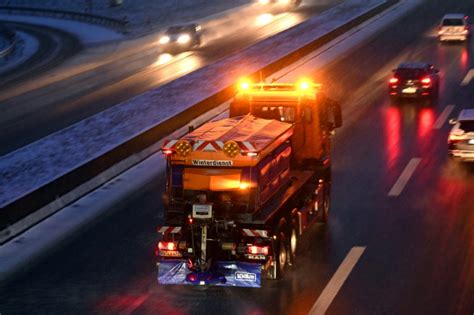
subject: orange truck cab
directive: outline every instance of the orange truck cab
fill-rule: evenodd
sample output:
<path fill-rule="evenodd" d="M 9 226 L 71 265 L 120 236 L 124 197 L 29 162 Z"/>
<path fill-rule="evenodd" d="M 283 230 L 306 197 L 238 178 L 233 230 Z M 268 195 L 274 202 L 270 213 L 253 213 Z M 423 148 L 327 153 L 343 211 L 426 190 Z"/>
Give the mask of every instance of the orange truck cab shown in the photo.
<path fill-rule="evenodd" d="M 291 140 L 294 153 L 293 160 L 296 166 L 317 165 L 321 163 L 326 163 L 330 156 L 330 137 L 334 129 L 342 126 L 342 118 L 340 105 L 327 97 L 321 89 L 321 85 L 313 84 L 307 81 L 302 81 L 296 84 L 267 83 L 255 84 L 250 84 L 244 81 L 240 85 L 240 90 L 230 106 L 229 116 L 233 117 L 250 113 L 258 118 L 273 119 L 290 123 L 294 125 L 294 134 Z"/>

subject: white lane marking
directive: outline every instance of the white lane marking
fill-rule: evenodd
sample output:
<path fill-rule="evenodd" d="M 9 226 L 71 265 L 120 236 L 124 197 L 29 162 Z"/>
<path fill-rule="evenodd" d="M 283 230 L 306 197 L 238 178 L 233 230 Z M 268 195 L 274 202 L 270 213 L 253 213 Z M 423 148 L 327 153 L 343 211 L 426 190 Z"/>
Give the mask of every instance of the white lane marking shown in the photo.
<path fill-rule="evenodd" d="M 349 252 L 329 282 L 324 289 L 321 294 L 312 307 L 308 314 L 311 315 L 321 315 L 325 313 L 348 277 L 365 250 L 367 247 L 353 247 Z"/>
<path fill-rule="evenodd" d="M 455 106 L 456 105 L 449 105 L 445 107 L 445 108 L 438 118 L 433 126 L 433 129 L 440 129 L 444 124 L 447 119 L 451 113 Z"/>
<path fill-rule="evenodd" d="M 395 183 L 392 188 L 388 194 L 388 196 L 399 196 L 403 190 L 409 180 L 413 174 L 415 170 L 421 161 L 421 158 L 412 158 L 407 165 L 398 179 Z"/>
<path fill-rule="evenodd" d="M 470 69 L 464 78 L 461 83 L 461 86 L 467 86 L 470 82 L 474 76 L 474 69 Z"/>

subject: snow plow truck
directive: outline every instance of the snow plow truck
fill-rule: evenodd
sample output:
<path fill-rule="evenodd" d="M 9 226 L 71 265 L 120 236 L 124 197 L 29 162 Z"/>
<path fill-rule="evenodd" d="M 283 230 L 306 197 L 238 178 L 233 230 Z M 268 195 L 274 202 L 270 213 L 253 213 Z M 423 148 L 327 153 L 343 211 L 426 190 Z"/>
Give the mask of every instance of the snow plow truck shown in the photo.
<path fill-rule="evenodd" d="M 178 139 L 165 140 L 162 151 L 167 160 L 166 179 L 166 190 L 163 196 L 165 218 L 163 226 L 158 227 L 160 238 L 155 250 L 159 284 L 179 284 L 254 287 L 260 287 L 265 279 L 278 279 L 283 277 L 286 269 L 295 263 L 299 237 L 316 222 L 327 222 L 330 205 L 331 170 L 330 148 L 331 138 L 335 129 L 342 125 L 340 105 L 326 96 L 319 85 L 303 80 L 294 84 L 270 83 L 253 84 L 243 80 L 229 110 L 229 118 L 208 122 Z"/>

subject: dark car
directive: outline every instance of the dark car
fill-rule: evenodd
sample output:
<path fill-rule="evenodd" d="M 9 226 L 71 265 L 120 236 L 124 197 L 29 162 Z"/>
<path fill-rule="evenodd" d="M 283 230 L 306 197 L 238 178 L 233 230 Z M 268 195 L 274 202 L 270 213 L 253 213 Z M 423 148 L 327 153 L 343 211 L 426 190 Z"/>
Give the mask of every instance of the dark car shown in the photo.
<path fill-rule="evenodd" d="M 433 99 L 437 98 L 439 91 L 439 70 L 429 63 L 415 62 L 406 62 L 400 64 L 397 68 L 393 70 L 393 74 L 389 81 L 389 93 L 391 97 L 395 99 L 402 98 L 419 98 L 424 97 Z"/>
<path fill-rule="evenodd" d="M 159 40 L 159 44 L 164 52 L 175 53 L 187 51 L 200 46 L 201 44 L 201 26 L 197 24 L 190 24 L 186 25 L 182 25 L 169 27 Z"/>

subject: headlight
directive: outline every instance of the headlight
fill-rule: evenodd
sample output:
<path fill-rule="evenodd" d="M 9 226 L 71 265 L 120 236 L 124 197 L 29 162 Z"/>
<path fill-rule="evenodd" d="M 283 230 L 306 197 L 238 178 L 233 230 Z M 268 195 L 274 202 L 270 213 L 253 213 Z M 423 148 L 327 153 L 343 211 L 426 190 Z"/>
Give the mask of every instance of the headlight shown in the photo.
<path fill-rule="evenodd" d="M 165 44 L 169 43 L 170 39 L 169 36 L 164 36 L 160 38 L 159 41 L 160 44 Z"/>
<path fill-rule="evenodd" d="M 177 41 L 179 42 L 177 43 L 183 44 L 188 43 L 191 39 L 191 37 L 187 34 L 183 34 L 179 36 Z"/>

